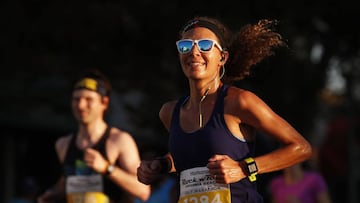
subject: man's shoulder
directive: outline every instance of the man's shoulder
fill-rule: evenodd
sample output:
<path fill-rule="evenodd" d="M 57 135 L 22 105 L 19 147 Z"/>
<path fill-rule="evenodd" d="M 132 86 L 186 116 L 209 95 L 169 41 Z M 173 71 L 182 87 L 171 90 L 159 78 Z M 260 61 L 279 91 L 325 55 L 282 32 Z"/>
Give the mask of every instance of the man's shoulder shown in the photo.
<path fill-rule="evenodd" d="M 132 139 L 132 135 L 127 131 L 119 128 L 117 127 L 111 127 L 110 132 L 109 138 L 113 140 L 131 139 Z"/>
<path fill-rule="evenodd" d="M 64 145 L 68 145 L 68 144 L 70 141 L 73 135 L 74 134 L 67 134 L 62 136 L 61 136 L 58 138 L 57 139 L 55 144 L 57 145 L 55 146 L 64 147 Z"/>
<path fill-rule="evenodd" d="M 70 134 L 66 135 L 65 135 L 58 138 L 55 143 L 55 148 L 61 163 L 63 163 L 65 158 L 65 155 L 67 150 L 72 137 L 72 135 Z"/>

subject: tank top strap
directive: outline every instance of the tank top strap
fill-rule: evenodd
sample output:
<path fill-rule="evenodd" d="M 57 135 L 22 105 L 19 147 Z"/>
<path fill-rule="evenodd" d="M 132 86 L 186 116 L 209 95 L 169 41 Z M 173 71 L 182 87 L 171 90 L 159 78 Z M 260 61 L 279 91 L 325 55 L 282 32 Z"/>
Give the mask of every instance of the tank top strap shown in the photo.
<path fill-rule="evenodd" d="M 227 93 L 228 88 L 229 86 L 225 84 L 223 85 L 222 85 L 218 91 L 218 95 L 217 98 L 213 112 L 213 114 L 214 116 L 214 113 L 218 113 L 223 114 L 224 110 L 224 99 Z"/>
<path fill-rule="evenodd" d="M 76 148 L 76 137 L 77 133 L 72 134 L 70 135 L 71 137 L 69 143 L 68 150 L 69 148 L 68 152 L 69 151 L 72 149 Z"/>
<path fill-rule="evenodd" d="M 82 157 L 83 155 L 82 151 L 78 150 L 77 151 L 76 140 L 76 133 L 69 135 L 71 136 L 70 139 L 69 144 L 65 153 L 64 163 L 70 163 L 72 158 L 75 157 L 79 156 Z"/>
<path fill-rule="evenodd" d="M 226 96 L 228 89 L 230 86 L 227 84 L 223 84 L 220 90 L 224 97 L 225 96 Z"/>
<path fill-rule="evenodd" d="M 178 125 L 174 125 L 172 124 L 177 124 L 179 123 L 180 109 L 186 102 L 189 98 L 189 96 L 184 96 L 179 99 L 178 100 L 173 110 L 173 112 L 171 120 L 171 126 L 176 126 Z"/>
<path fill-rule="evenodd" d="M 108 126 L 105 131 L 103 135 L 100 139 L 92 148 L 97 150 L 107 159 L 108 159 L 106 151 L 106 142 L 110 135 L 111 126 Z"/>

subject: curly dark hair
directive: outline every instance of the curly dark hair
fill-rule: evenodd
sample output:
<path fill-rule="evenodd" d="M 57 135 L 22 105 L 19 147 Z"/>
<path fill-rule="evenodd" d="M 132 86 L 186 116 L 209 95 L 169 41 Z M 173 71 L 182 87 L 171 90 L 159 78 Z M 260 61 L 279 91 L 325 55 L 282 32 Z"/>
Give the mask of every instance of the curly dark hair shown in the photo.
<path fill-rule="evenodd" d="M 224 77 L 221 79 L 225 82 L 231 82 L 241 80 L 250 74 L 250 71 L 252 67 L 260 62 L 265 58 L 274 54 L 273 48 L 282 47 L 282 46 L 287 47 L 286 43 L 282 40 L 282 36 L 273 30 L 274 25 L 275 25 L 279 22 L 275 20 L 261 19 L 255 24 L 248 24 L 244 26 L 237 32 L 233 34 L 231 30 L 223 23 L 218 19 L 206 16 L 197 16 L 186 23 L 184 27 L 190 23 L 196 20 L 206 21 L 214 24 L 221 33 L 222 36 L 217 36 L 222 42 L 221 46 L 227 51 L 229 52 L 229 58 L 226 65 L 226 69 Z M 183 34 L 182 30 L 179 37 Z"/>

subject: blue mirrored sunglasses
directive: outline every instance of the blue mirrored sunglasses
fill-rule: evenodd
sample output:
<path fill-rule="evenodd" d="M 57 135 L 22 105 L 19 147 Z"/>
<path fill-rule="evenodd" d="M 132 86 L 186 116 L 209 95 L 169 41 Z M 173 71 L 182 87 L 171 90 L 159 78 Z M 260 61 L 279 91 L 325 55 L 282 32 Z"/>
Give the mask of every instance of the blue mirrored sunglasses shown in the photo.
<path fill-rule="evenodd" d="M 201 39 L 197 40 L 187 39 L 183 39 L 176 42 L 176 43 L 178 51 L 181 54 L 185 54 L 190 52 L 195 44 L 196 44 L 199 51 L 203 53 L 205 53 L 211 51 L 214 46 L 214 45 L 218 47 L 220 51 L 223 51 L 222 47 L 215 41 L 211 39 Z"/>

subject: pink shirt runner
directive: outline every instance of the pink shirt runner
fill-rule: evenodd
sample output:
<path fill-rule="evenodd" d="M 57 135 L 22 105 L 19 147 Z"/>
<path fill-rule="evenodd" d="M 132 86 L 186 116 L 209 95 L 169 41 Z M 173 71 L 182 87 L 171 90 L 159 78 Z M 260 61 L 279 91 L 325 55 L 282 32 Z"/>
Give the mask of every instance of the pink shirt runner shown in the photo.
<path fill-rule="evenodd" d="M 322 192 L 326 191 L 326 185 L 325 181 L 321 175 L 315 172 L 304 172 L 304 178 L 298 182 L 293 184 L 289 185 L 285 183 L 284 176 L 278 176 L 273 179 L 270 183 L 271 194 L 276 203 L 283 203 L 292 202 L 291 199 L 296 199 L 302 203 L 316 203 L 317 195 Z"/>

